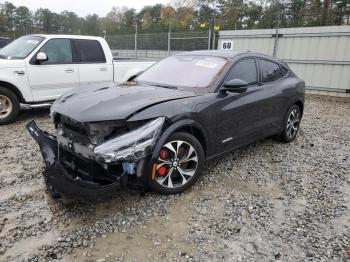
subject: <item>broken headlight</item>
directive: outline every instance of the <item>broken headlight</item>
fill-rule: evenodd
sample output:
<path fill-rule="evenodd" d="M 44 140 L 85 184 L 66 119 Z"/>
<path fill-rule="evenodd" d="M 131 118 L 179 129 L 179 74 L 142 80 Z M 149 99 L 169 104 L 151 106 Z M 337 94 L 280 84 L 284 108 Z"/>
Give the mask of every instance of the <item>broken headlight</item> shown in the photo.
<path fill-rule="evenodd" d="M 94 151 L 97 161 L 105 163 L 110 163 L 122 160 L 135 161 L 144 157 L 150 154 L 160 134 L 163 125 L 166 117 L 160 117 L 130 132 L 112 139 L 96 147 Z"/>

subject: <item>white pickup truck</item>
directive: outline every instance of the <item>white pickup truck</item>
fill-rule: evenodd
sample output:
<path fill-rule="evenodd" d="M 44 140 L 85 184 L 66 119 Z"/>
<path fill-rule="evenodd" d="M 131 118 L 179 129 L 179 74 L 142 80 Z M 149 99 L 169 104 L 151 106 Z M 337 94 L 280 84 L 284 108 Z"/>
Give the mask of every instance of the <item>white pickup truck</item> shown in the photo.
<path fill-rule="evenodd" d="M 156 62 L 152 61 L 134 61 L 130 60 L 114 61 L 111 51 L 105 39 L 99 37 L 64 35 L 30 35 L 19 38 L 0 50 L 0 125 L 14 121 L 18 115 L 21 105 L 30 108 L 48 105 L 52 101 L 68 90 L 80 86 L 87 86 L 93 84 L 100 83 L 123 82 L 139 72 L 144 70 Z"/>

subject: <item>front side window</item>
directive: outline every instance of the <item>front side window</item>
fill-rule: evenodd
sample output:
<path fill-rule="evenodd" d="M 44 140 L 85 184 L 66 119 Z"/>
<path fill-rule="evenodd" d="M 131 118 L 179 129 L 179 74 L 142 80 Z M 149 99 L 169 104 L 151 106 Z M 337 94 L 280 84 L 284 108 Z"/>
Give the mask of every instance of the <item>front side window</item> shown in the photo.
<path fill-rule="evenodd" d="M 25 36 L 17 39 L 0 50 L 0 58 L 3 59 L 23 59 L 27 57 L 30 53 L 32 53 L 35 48 L 37 48 L 40 43 L 45 39 L 44 37 L 36 36 Z"/>
<path fill-rule="evenodd" d="M 251 85 L 257 84 L 258 79 L 257 74 L 257 70 L 255 60 L 254 58 L 250 58 L 248 59 L 244 59 L 237 62 L 233 67 L 229 73 L 228 77 L 226 78 L 226 82 L 235 79 L 239 79 L 244 81 Z"/>
<path fill-rule="evenodd" d="M 218 76 L 221 71 L 228 61 L 222 57 L 204 56 L 183 55 L 179 55 L 166 58 L 154 65 L 148 69 L 135 79 L 138 83 L 139 82 L 151 85 L 156 85 L 168 87 L 176 87 L 182 89 L 190 89 L 205 88 L 209 87 Z"/>
<path fill-rule="evenodd" d="M 47 55 L 48 59 L 47 61 L 40 63 L 43 64 L 69 64 L 73 63 L 73 59 L 72 52 L 71 43 L 69 39 L 54 39 L 50 40 L 41 48 L 39 52 L 43 52 Z"/>
<path fill-rule="evenodd" d="M 74 40 L 75 42 L 76 49 L 79 59 L 80 63 L 105 63 L 106 61 L 105 55 L 103 50 L 100 44 L 97 40 L 86 40 L 80 39 L 78 40 Z"/>
<path fill-rule="evenodd" d="M 259 60 L 259 63 L 262 76 L 262 82 L 265 83 L 272 82 L 277 80 L 283 77 L 283 73 L 279 65 L 271 61 L 263 60 Z"/>

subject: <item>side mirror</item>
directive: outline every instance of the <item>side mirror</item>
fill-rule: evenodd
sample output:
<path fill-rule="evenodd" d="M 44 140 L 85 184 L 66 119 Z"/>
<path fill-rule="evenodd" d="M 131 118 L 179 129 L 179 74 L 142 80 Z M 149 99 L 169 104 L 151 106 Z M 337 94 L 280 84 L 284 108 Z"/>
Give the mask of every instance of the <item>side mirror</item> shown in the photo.
<path fill-rule="evenodd" d="M 36 57 L 37 62 L 44 62 L 48 60 L 47 54 L 43 52 L 39 52 Z"/>
<path fill-rule="evenodd" d="M 240 79 L 232 79 L 224 84 L 222 88 L 219 90 L 222 92 L 229 92 L 242 93 L 246 91 L 249 84 L 245 81 Z"/>

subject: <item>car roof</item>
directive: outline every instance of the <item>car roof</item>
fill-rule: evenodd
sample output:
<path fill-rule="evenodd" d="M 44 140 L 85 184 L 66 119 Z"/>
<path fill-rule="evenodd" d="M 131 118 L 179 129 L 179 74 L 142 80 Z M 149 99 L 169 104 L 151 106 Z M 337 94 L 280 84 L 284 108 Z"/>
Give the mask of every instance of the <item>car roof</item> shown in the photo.
<path fill-rule="evenodd" d="M 178 56 L 184 56 L 188 55 L 201 56 L 211 56 L 232 59 L 236 58 L 238 56 L 243 56 L 244 58 L 244 55 L 257 57 L 264 58 L 280 63 L 284 65 L 287 65 L 283 60 L 260 53 L 248 51 L 237 51 L 217 50 L 200 50 L 198 51 L 194 51 L 182 52 L 175 55 Z"/>
<path fill-rule="evenodd" d="M 231 58 L 231 59 L 245 52 L 240 51 L 233 51 L 215 50 L 200 50 L 196 51 L 193 51 L 183 52 L 176 55 L 183 56 L 189 55 L 202 56 L 212 56 L 226 58 Z"/>
<path fill-rule="evenodd" d="M 57 34 L 56 34 L 31 34 L 26 36 L 35 36 L 49 38 L 49 39 L 56 38 L 62 38 L 79 39 L 93 39 L 93 40 L 97 39 L 101 39 L 101 37 L 94 36 L 76 35 Z"/>

